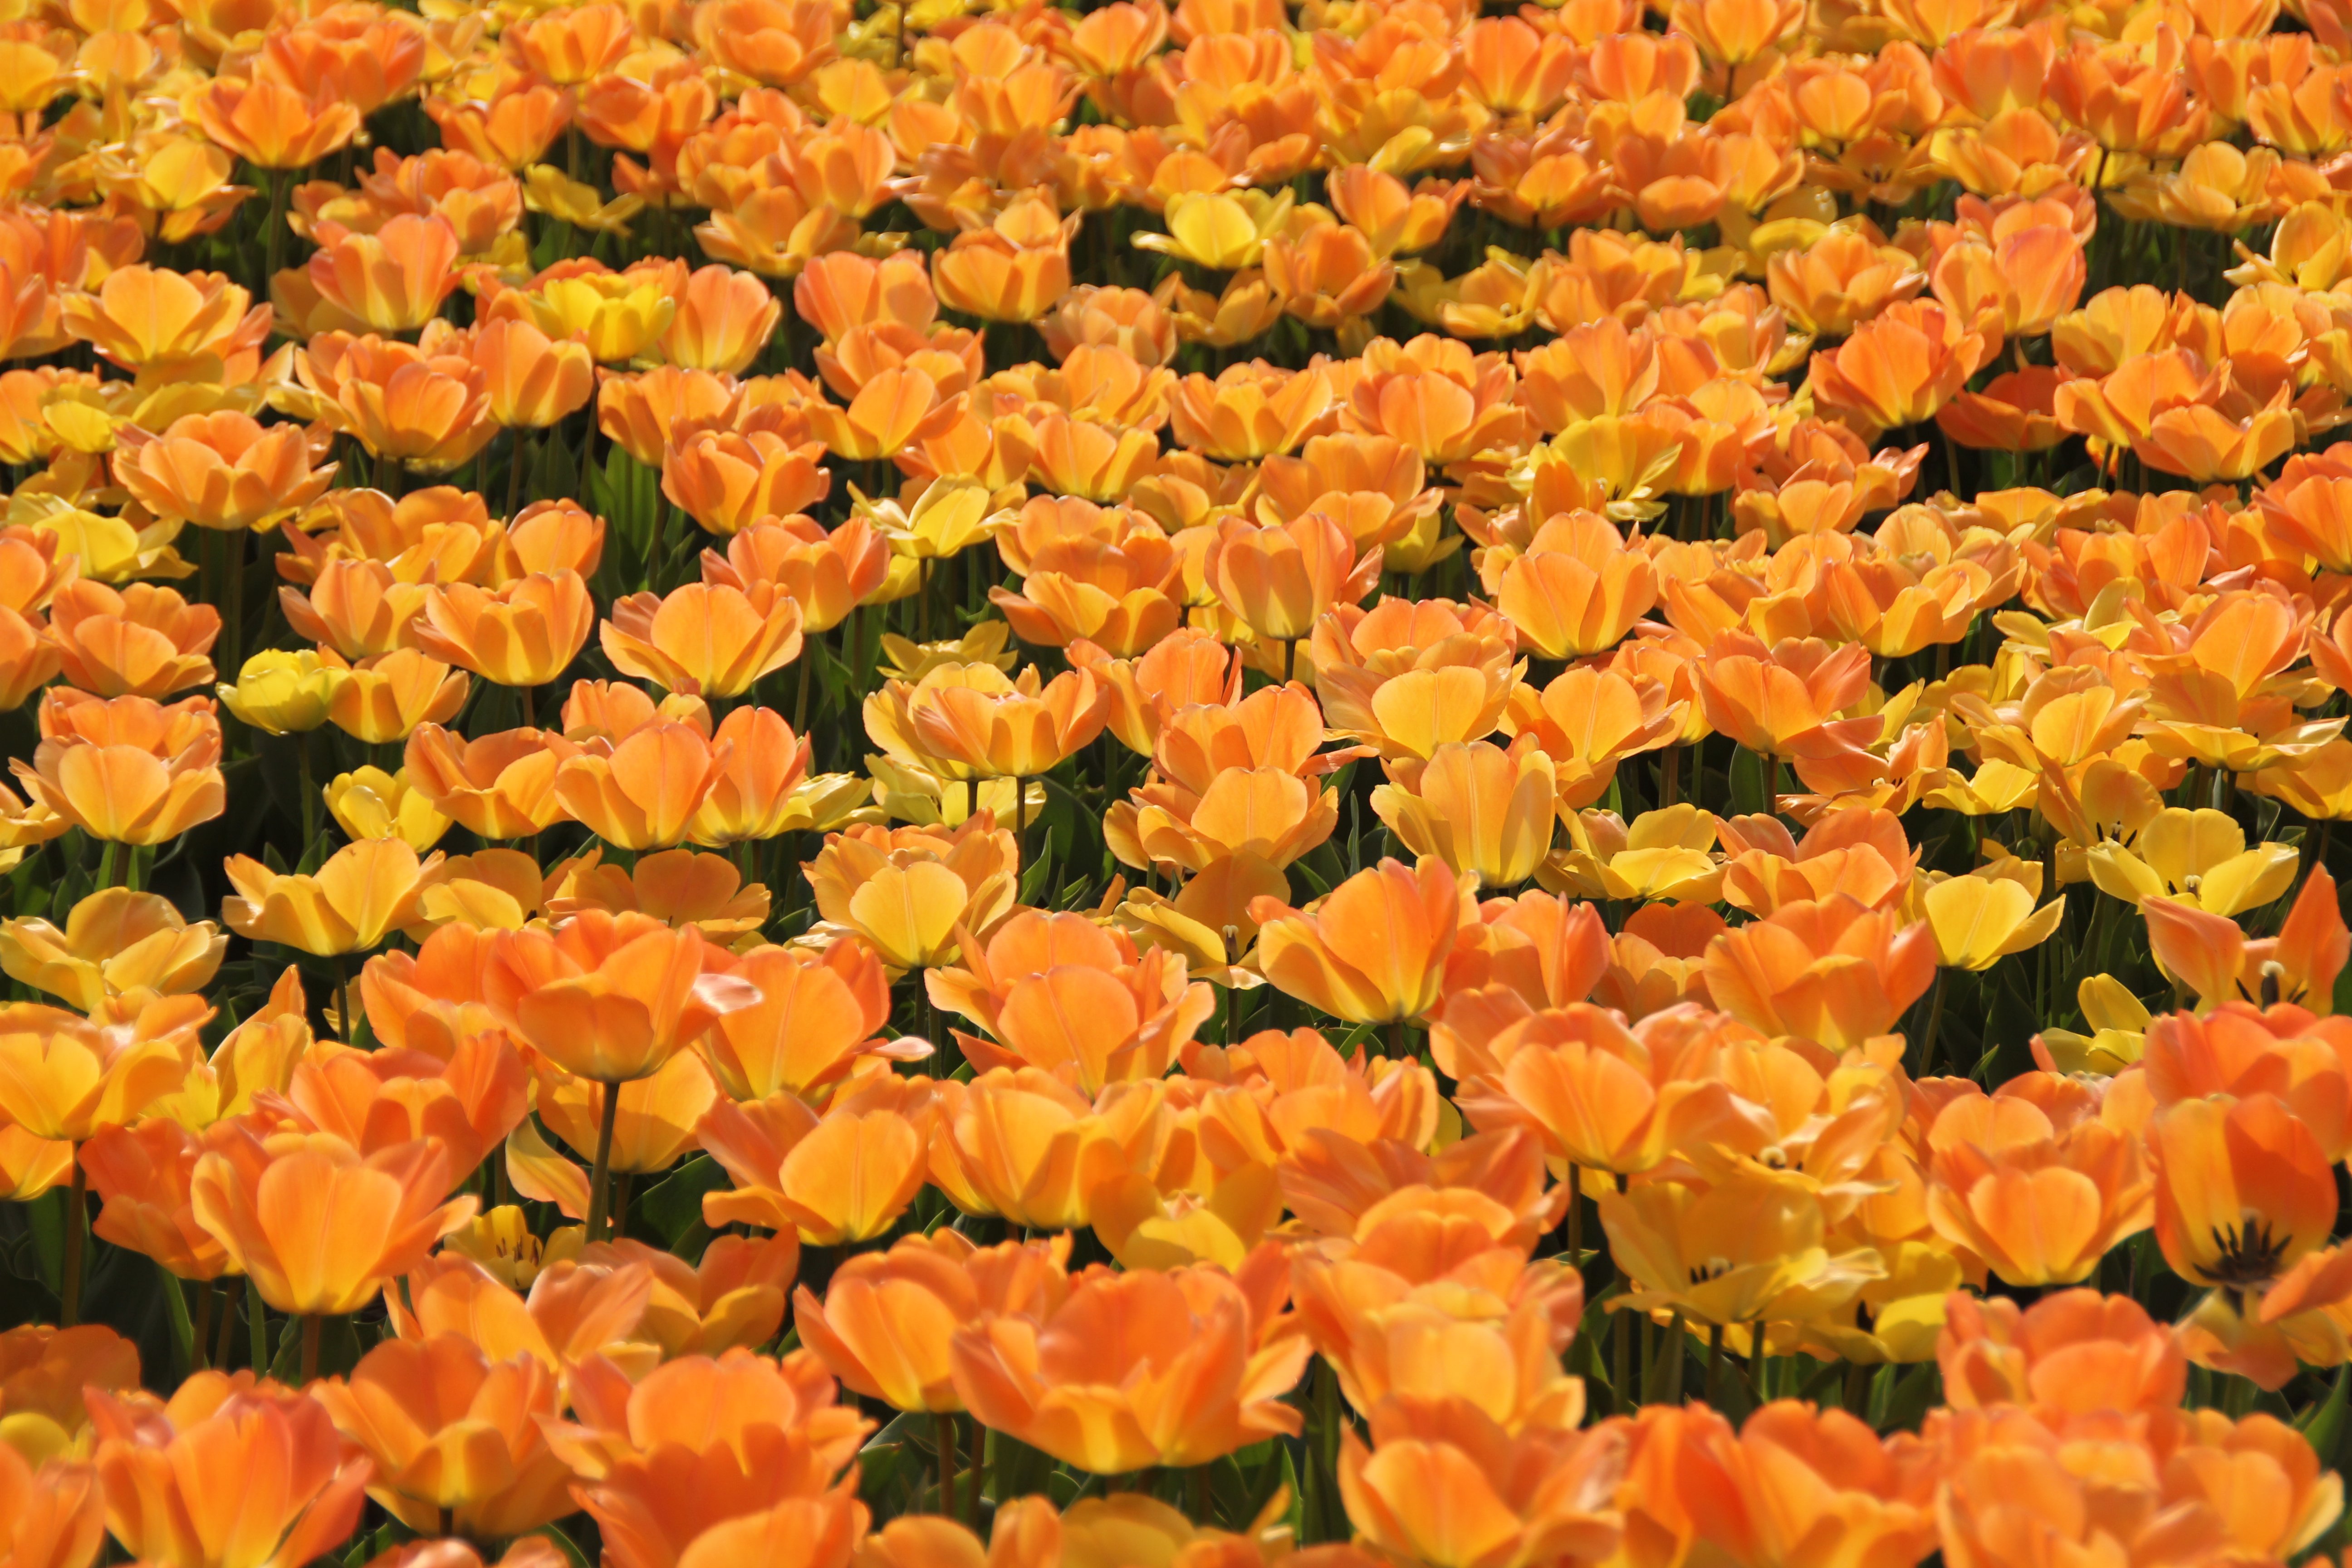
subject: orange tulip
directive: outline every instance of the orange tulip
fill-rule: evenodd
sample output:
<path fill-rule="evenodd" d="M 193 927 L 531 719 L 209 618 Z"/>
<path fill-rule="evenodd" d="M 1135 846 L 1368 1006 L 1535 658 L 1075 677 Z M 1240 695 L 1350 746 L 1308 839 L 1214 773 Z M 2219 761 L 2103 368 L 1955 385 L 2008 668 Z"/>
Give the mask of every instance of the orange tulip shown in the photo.
<path fill-rule="evenodd" d="M 531 837 L 562 818 L 564 809 L 554 790 L 559 765 L 578 750 L 559 735 L 529 728 L 503 731 L 467 741 L 433 723 L 420 724 L 405 742 L 403 771 L 411 786 L 431 802 L 435 809 L 487 840 Z"/>
<path fill-rule="evenodd" d="M 2174 1270 L 2193 1283 L 2240 1291 L 2262 1290 L 2329 1238 L 2338 1209 L 2334 1176 L 2328 1159 L 2309 1130 L 2273 1095 L 2259 1094 L 2237 1100 L 2223 1095 L 2177 1102 L 2160 1112 L 2148 1127 L 2148 1147 L 2157 1170 L 2155 1221 L 2158 1243 Z"/>
<path fill-rule="evenodd" d="M 715 265 L 699 268 L 690 274 L 679 297 L 677 311 L 660 342 L 664 357 L 673 365 L 736 375 L 750 368 L 772 338 L 782 314 L 782 302 L 758 276 Z"/>
<path fill-rule="evenodd" d="M 1209 548 L 1204 568 L 1209 586 L 1224 607 L 1258 637 L 1279 642 L 1295 642 L 1308 636 L 1319 617 L 1335 607 L 1358 604 L 1377 586 L 1383 548 L 1376 545 L 1360 555 L 1349 530 L 1324 513 L 1308 512 L 1285 525 L 1255 527 L 1235 518 L 1222 522 Z"/>
<path fill-rule="evenodd" d="M 834 1492 L 835 1479 L 853 1459 L 874 1425 L 838 1402 L 838 1389 L 816 1358 L 803 1350 L 773 1361 L 738 1348 L 715 1358 L 693 1354 L 670 1362 L 632 1384 L 618 1366 L 599 1357 L 575 1372 L 573 1406 L 580 1424 L 550 1424 L 550 1445 L 581 1477 L 579 1500 L 596 1523 L 614 1568 L 658 1568 L 681 1563 L 702 1568 L 787 1552 L 783 1542 L 797 1537 L 793 1553 L 832 1538 L 834 1556 L 810 1550 L 811 1563 L 835 1564 L 865 1528 L 864 1510 L 854 1503 L 854 1489 Z M 770 1514 L 784 1503 L 799 1506 L 782 1518 L 800 1528 L 777 1540 L 701 1554 L 688 1545 L 715 1524 Z"/>
<path fill-rule="evenodd" d="M 92 1226 L 92 1233 L 116 1245 L 148 1255 L 181 1279 L 210 1280 L 230 1270 L 228 1249 L 197 1222 L 193 1205 L 193 1176 L 205 1147 L 196 1135 L 169 1118 L 156 1114 L 130 1124 L 100 1127 L 80 1152 L 79 1158 L 90 1188 L 105 1205 Z"/>
<path fill-rule="evenodd" d="M 1819 900 L 1785 903 L 1765 920 L 1730 931 L 1709 946 L 1704 967 L 1710 994 L 1718 1006 L 1768 1035 L 1795 1034 L 1842 1051 L 1890 1030 L 1935 979 L 1935 935 L 1926 921 L 1905 925 L 1898 913 L 1873 910 L 1847 892 Z"/>
<path fill-rule="evenodd" d="M 2073 1284 L 2085 1279 L 2110 1247 L 2150 1224 L 2150 1184 L 2136 1135 L 2104 1121 L 2082 1095 L 2053 1099 L 2047 1108 L 2006 1089 L 1993 1097 L 1971 1092 L 1946 1104 L 1928 1127 L 1928 1216 L 1939 1237 L 1977 1253 L 2000 1278 L 2015 1283 Z"/>
<path fill-rule="evenodd" d="M 691 841 L 713 847 L 776 837 L 795 830 L 829 831 L 839 827 L 872 797 L 866 780 L 846 773 L 809 776 L 810 742 L 795 735 L 779 712 L 764 708 L 738 707 L 719 724 L 714 741 L 729 752 L 709 792 L 688 825 Z"/>
<path fill-rule="evenodd" d="M 1067 1237 L 980 1248 L 950 1227 L 936 1232 L 902 1237 L 888 1249 L 853 1255 L 834 1273 L 822 1303 L 804 1286 L 795 1292 L 793 1314 L 807 1343 L 850 1389 L 903 1410 L 952 1411 L 962 1407 L 951 1373 L 951 1340 L 957 1331 L 992 1313 L 1013 1313 L 1043 1320 L 1067 1297 Z"/>
<path fill-rule="evenodd" d="M 1034 193 L 1013 199 L 990 224 L 958 234 L 949 246 L 932 254 L 933 283 L 940 300 L 948 307 L 987 321 L 1034 321 L 1071 286 L 1069 247 L 1079 221 L 1076 216 L 1062 220 L 1050 201 Z"/>
<path fill-rule="evenodd" d="M 512 1019 L 522 1038 L 554 1064 L 578 1076 L 608 1084 L 651 1076 L 679 1051 L 688 1048 L 726 1013 L 757 1004 L 759 994 L 750 984 L 727 973 L 724 954 L 691 929 L 675 930 L 646 914 L 579 913 L 556 929 L 499 932 L 485 983 L 491 1004 Z"/>
<path fill-rule="evenodd" d="M 1046 773 L 1098 736 L 1108 718 L 1108 695 L 1086 670 L 1071 670 L 1044 683 L 1034 666 L 1013 679 L 991 664 L 940 667 L 912 686 L 894 680 L 865 703 L 867 732 L 888 750 L 896 741 L 953 777 L 1027 778 Z"/>
<path fill-rule="evenodd" d="M 737 1100 L 756 1100 L 783 1091 L 811 1100 L 854 1070 L 862 1058 L 885 1047 L 875 1035 L 887 1021 L 890 1010 L 887 978 L 875 952 L 858 941 L 836 942 L 821 954 L 803 954 L 782 947 L 762 947 L 745 956 L 733 973 L 759 991 L 759 1001 L 721 1016 L 703 1042 L 703 1051 L 723 1089 Z"/>
<path fill-rule="evenodd" d="M 471 1219 L 478 1203 L 471 1195 L 440 1203 L 448 1187 L 448 1156 L 437 1139 L 395 1144 L 365 1156 L 333 1133 L 260 1133 L 235 1125 L 200 1156 L 190 1183 L 196 1222 L 217 1238 L 265 1301 L 282 1312 L 325 1315 L 353 1312 L 373 1298 L 387 1280 L 420 1264 L 433 1244 Z"/>
<path fill-rule="evenodd" d="M 1202 1465 L 1263 1437 L 1297 1431 L 1302 1417 L 1279 1399 L 1302 1374 L 1312 1350 L 1302 1338 L 1269 1339 L 1275 1326 L 1222 1268 L 1200 1266 L 1164 1272 L 1088 1270 L 1073 1280 L 1066 1299 L 1039 1317 L 1000 1315 L 959 1331 L 950 1344 L 955 1389 L 978 1419 L 1083 1469 L 1110 1474 L 1156 1464 Z"/>
<path fill-rule="evenodd" d="M 1584 512 L 1554 519 L 1537 531 L 1528 550 L 1507 562 L 1490 584 L 1499 609 L 1510 619 L 1526 646 L 1549 658 L 1570 658 L 1603 652 L 1615 646 L 1657 600 L 1657 578 L 1646 555 L 1628 549 L 1613 526 L 1597 514 Z"/>
<path fill-rule="evenodd" d="M 883 587 L 891 562 L 887 541 L 865 519 L 854 517 L 830 531 L 804 518 L 755 523 L 729 538 L 725 556 L 706 550 L 703 559 L 703 581 L 715 587 L 730 587 L 752 596 L 760 587 L 772 587 L 800 605 L 803 634 L 820 634 L 839 626 L 856 606 L 868 601 Z"/>
<path fill-rule="evenodd" d="M 191 96 L 189 111 L 206 135 L 258 168 L 289 170 L 305 167 L 350 142 L 360 129 L 361 111 L 355 105 L 313 87 L 310 93 L 264 77 L 249 80 L 224 78 L 209 81 Z"/>
<path fill-rule="evenodd" d="M 1720 634 L 1694 668 L 1701 704 L 1710 725 L 1742 746 L 1772 758 L 1823 759 L 1846 754 L 1876 737 L 1881 725 L 1876 718 L 1840 720 L 1838 714 L 1861 700 L 1868 683 L 1869 650 L 1853 644 L 1835 649 L 1818 639 L 1786 639 L 1769 647 L 1742 631 Z"/>
<path fill-rule="evenodd" d="M 567 1218 L 586 1218 L 593 1208 L 593 1165 L 607 1104 L 613 1104 L 614 1134 L 608 1155 L 607 1173 L 627 1175 L 651 1174 L 672 1167 L 695 1142 L 697 1126 L 721 1097 L 698 1055 L 684 1049 L 650 1075 L 612 1086 L 548 1068 L 537 1077 L 539 1118 L 562 1142 L 593 1166 L 585 1172 L 538 1138 L 528 1122 L 519 1128 L 507 1145 L 508 1163 L 522 1195 L 557 1204 Z"/>
<path fill-rule="evenodd" d="M 1551 847 L 1557 784 L 1553 766 L 1531 740 L 1521 740 L 1507 751 L 1487 742 L 1440 744 L 1426 762 L 1407 761 L 1389 763 L 1390 783 L 1372 791 L 1373 811 L 1415 856 L 1433 856 L 1458 874 L 1473 874 L 1486 886 L 1510 888 L 1530 878 Z"/>
<path fill-rule="evenodd" d="M 547 1449 L 536 1420 L 554 1417 L 558 1408 L 556 1378 L 541 1363 L 528 1355 L 493 1363 L 478 1346 L 453 1333 L 425 1340 L 389 1340 L 367 1352 L 348 1377 L 323 1380 L 313 1392 L 341 1431 L 375 1463 L 370 1494 L 410 1528 L 427 1533 L 454 1528 L 468 1536 L 503 1538 L 534 1529 L 571 1511 L 570 1470 Z"/>
<path fill-rule="evenodd" d="M 206 1568 L 241 1568 L 247 1564 L 310 1562 L 340 1547 L 359 1523 L 371 1471 L 369 1461 L 337 1433 L 325 1408 L 314 1397 L 256 1380 L 254 1373 L 204 1371 L 186 1379 L 168 1402 L 141 1393 L 121 1397 L 93 1390 L 89 1401 L 98 1441 L 95 1462 L 107 1496 L 109 1530 L 139 1560 Z"/>
<path fill-rule="evenodd" d="M 2104 1410 L 2171 1411 L 2179 1406 L 2187 1383 L 2187 1362 L 2179 1337 L 2128 1297 L 2080 1289 L 2053 1292 L 2022 1310 L 2012 1300 L 1958 1296 L 1951 1300 L 1937 1350 L 1948 1405 L 1957 1409 L 2029 1405 L 2072 1415 Z"/>
<path fill-rule="evenodd" d="M 279 942 L 326 957 L 367 951 L 383 943 L 394 929 L 415 921 L 424 890 L 441 859 L 439 853 L 421 862 L 416 850 L 400 838 L 362 840 L 344 846 L 311 874 L 280 874 L 247 856 L 230 857 L 225 868 L 236 894 L 224 900 L 222 917 L 230 929 L 251 939 Z"/>
<path fill-rule="evenodd" d="M 895 970 L 934 966 L 960 951 L 961 930 L 984 936 L 1014 906 L 1020 852 L 1012 832 L 997 828 L 992 814 L 982 809 L 954 828 L 858 826 L 829 836 L 816 858 L 803 865 L 828 935 L 861 936 Z"/>
<path fill-rule="evenodd" d="M 583 647 L 595 621 L 595 603 L 581 573 L 566 570 L 527 574 L 494 592 L 461 583 L 430 588 L 425 597 L 423 616 L 414 628 L 417 647 L 429 657 L 465 668 L 496 685 L 531 689 L 555 681 Z"/>
<path fill-rule="evenodd" d="M 489 419 L 500 426 L 541 429 L 557 424 L 585 405 L 595 389 L 595 363 L 585 344 L 575 338 L 553 339 L 531 321 L 521 318 L 497 318 L 480 324 L 469 347 L 469 358 L 484 372 Z"/>
<path fill-rule="evenodd" d="M 1292 909 L 1277 898 L 1254 899 L 1249 913 L 1260 925 L 1258 966 L 1270 984 L 1349 1023 L 1400 1025 L 1424 1016 L 1441 999 L 1444 963 L 1463 914 L 1464 891 L 1452 870 L 1432 858 L 1414 869 L 1390 858 L 1356 874 L 1305 910 Z"/>
<path fill-rule="evenodd" d="M 1610 1560 L 1619 1542 L 1621 1519 L 1609 1505 L 1625 1462 L 1622 1428 L 1534 1426 L 1514 1435 L 1464 1398 L 1412 1399 L 1392 1397 L 1374 1408 L 1370 1426 L 1370 1447 L 1351 1429 L 1342 1434 L 1338 1479 L 1346 1512 L 1367 1543 L 1396 1556 L 1442 1568 L 1467 1568 L 1538 1559 L 1581 1567 Z"/>
<path fill-rule="evenodd" d="M 831 471 L 815 466 L 824 448 L 819 441 L 795 444 L 768 430 L 741 436 L 731 431 L 702 430 L 674 443 L 662 459 L 664 494 L 709 531 L 731 535 L 754 523 L 800 512 L 829 493 Z"/>
<path fill-rule="evenodd" d="M 392 458 L 420 472 L 445 473 L 475 456 L 498 432 L 489 412 L 487 375 L 444 331 L 428 327 L 415 345 L 372 335 L 355 338 L 335 331 L 315 333 L 297 365 L 307 380 L 339 406 L 348 429 L 373 456 Z"/>
<path fill-rule="evenodd" d="M 1895 429 L 1922 422 L 1952 398 L 1999 348 L 2000 331 L 1962 322 L 1937 303 L 1914 300 L 1891 303 L 1836 349 L 1814 354 L 1811 374 L 1816 395 L 1825 405 L 1851 415 L 1874 430 Z"/>
<path fill-rule="evenodd" d="M 40 711 L 43 738 L 30 762 L 14 758 L 10 765 L 34 802 L 97 838 L 137 845 L 159 845 L 222 813 L 226 788 L 218 764 L 222 737 L 211 700 L 191 697 L 166 707 L 138 696 L 103 700 L 57 688 L 44 700 Z"/>
<path fill-rule="evenodd" d="M 58 647 L 63 673 L 69 683 L 103 698 L 133 696 L 161 699 L 183 688 L 212 680 L 215 672 L 208 653 L 220 629 L 220 614 L 209 605 L 191 605 L 174 590 L 149 584 L 133 584 L 120 591 L 86 578 L 62 586 L 50 603 L 50 637 Z"/>
<path fill-rule="evenodd" d="M 455 226 L 438 214 L 425 216 L 403 213 L 391 218 L 373 233 L 353 233 L 331 225 L 320 231 L 320 247 L 310 257 L 304 277 L 323 305 L 341 311 L 369 331 L 400 334 L 416 331 L 438 313 L 442 302 L 459 282 L 454 268 L 461 247 Z"/>
<path fill-rule="evenodd" d="M 158 518 L 214 529 L 257 529 L 273 524 L 317 500 L 331 483 L 338 465 L 311 466 L 320 452 L 317 433 L 292 425 L 264 426 L 244 413 L 227 409 L 212 413 L 183 415 L 152 437 L 132 425 L 121 427 L 110 462 L 116 480 Z"/>
<path fill-rule="evenodd" d="M 105 1128 L 129 1125 L 162 1096 L 176 1089 L 197 1061 L 194 1031 L 210 1013 L 199 997 L 189 996 L 152 1002 L 129 1022 L 103 1026 L 57 1008 L 25 1002 L 0 1008 L 0 1110 L 12 1124 L 38 1139 L 80 1144 Z"/>
<path fill-rule="evenodd" d="M 1170 1132 L 1163 1092 L 1155 1082 L 1113 1084 L 1091 1100 L 1041 1068 L 992 1069 L 965 1083 L 944 1081 L 935 1087 L 940 1098 L 930 1152 L 931 1181 L 961 1208 L 970 1214 L 994 1214 L 1032 1228 L 1062 1229 L 1087 1224 L 1095 1187 L 1114 1175 L 1151 1169 Z"/>
<path fill-rule="evenodd" d="M 838 1093 L 822 1117 L 788 1092 L 748 1102 L 719 1100 L 699 1121 L 698 1138 L 736 1184 L 734 1191 L 705 1194 L 704 1220 L 714 1226 L 740 1221 L 793 1235 L 812 1245 L 835 1246 L 866 1241 L 888 1231 L 921 1188 L 927 1173 L 925 1144 L 931 1115 L 920 1094 L 900 1095 L 897 1079 L 886 1074 L 872 1087 Z"/>
<path fill-rule="evenodd" d="M 616 599 L 600 635 L 604 652 L 617 668 L 683 694 L 723 699 L 743 695 L 761 678 L 790 663 L 802 653 L 801 613 L 798 602 L 772 588 L 753 591 L 689 583 L 664 596 L 646 592 Z"/>
<path fill-rule="evenodd" d="M 661 721 L 641 726 L 619 741 L 607 755 L 586 752 L 566 757 L 558 766 L 553 790 L 563 809 L 604 840 L 622 848 L 638 850 L 672 847 L 687 837 L 696 814 L 715 787 L 732 754 L 730 745 L 715 746 L 704 733 L 687 724 Z"/>
<path fill-rule="evenodd" d="M 1332 403 L 1329 374 L 1320 365 L 1297 372 L 1280 370 L 1261 361 L 1229 367 L 1214 379 L 1194 374 L 1177 383 L 1171 406 L 1174 435 L 1180 446 L 1222 461 L 1249 461 L 1295 450 Z"/>
<path fill-rule="evenodd" d="M 27 1568 L 80 1568 L 96 1561 L 107 1531 L 106 1495 L 97 1471 L 88 1464 L 53 1458 L 36 1467 L 12 1447 L 0 1444 L 0 1516 L 9 1522 L 0 1529 L 0 1545 L 7 1549 L 6 1562 Z"/>
<path fill-rule="evenodd" d="M 136 374 L 165 380 L 188 372 L 219 374 L 236 364 L 253 365 L 270 322 L 268 306 L 252 306 L 249 293 L 218 273 L 182 273 L 136 265 L 113 268 L 95 290 L 66 299 L 62 308 L 66 328 L 112 363 Z"/>
<path fill-rule="evenodd" d="M 0 968 L 16 980 L 61 997 L 77 1009 L 99 1017 L 127 1018 L 159 996 L 200 992 L 208 984 L 225 953 L 224 939 L 210 922 L 188 923 L 167 900 L 119 888 L 101 889 L 77 901 L 61 929 L 44 918 L 17 918 L 0 922 Z"/>

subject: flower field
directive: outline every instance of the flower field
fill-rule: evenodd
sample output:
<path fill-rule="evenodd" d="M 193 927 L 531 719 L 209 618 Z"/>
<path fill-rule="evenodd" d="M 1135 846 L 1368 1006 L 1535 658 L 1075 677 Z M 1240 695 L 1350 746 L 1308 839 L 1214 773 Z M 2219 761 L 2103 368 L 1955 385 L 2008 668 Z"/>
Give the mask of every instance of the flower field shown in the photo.
<path fill-rule="evenodd" d="M 2329 858 L 2352 778 L 2352 0 L 1573 0 L 1481 8 L 1464 0 L 0 0 L 0 1568 L 2239 1568 L 2347 1560 L 2341 1466 L 2352 1445 L 2352 937 Z"/>

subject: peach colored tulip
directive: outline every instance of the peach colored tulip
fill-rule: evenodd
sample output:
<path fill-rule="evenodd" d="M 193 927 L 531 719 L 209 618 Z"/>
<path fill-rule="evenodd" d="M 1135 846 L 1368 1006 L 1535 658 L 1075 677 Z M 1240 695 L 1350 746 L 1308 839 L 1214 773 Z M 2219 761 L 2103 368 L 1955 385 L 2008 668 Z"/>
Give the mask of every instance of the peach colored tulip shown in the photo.
<path fill-rule="evenodd" d="M 1389 858 L 1355 875 L 1303 911 L 1275 898 L 1254 900 L 1250 914 L 1260 924 L 1259 966 L 1270 984 L 1317 1008 L 1349 1022 L 1401 1024 L 1424 1016 L 1440 999 L 1445 954 L 1452 949 L 1465 899 L 1454 873 L 1433 858 L 1412 868 Z"/>

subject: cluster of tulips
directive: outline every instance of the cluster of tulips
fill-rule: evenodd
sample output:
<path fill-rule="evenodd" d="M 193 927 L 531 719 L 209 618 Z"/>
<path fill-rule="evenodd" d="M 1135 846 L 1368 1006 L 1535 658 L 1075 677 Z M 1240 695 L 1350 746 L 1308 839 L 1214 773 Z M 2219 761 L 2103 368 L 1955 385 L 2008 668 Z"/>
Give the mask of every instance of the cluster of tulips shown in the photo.
<path fill-rule="evenodd" d="M 0 1568 L 2252 1568 L 2347 1556 L 2340 1464 L 2352 1440 L 2352 947 L 2329 842 L 2351 805 L 2352 391 L 2352 3 L 2322 0 L 1543 0 L 1489 15 L 1461 0 L 0 0 Z"/>

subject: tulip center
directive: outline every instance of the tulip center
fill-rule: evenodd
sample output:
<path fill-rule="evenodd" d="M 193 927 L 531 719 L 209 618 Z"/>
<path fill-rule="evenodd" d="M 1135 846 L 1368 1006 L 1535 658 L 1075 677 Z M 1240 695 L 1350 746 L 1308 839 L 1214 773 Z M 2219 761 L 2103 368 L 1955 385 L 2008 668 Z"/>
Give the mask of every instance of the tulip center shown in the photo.
<path fill-rule="evenodd" d="M 2266 1283 L 2275 1276 L 2290 1237 L 2273 1235 L 2267 1220 L 2250 1209 L 2237 1226 L 2215 1226 L 2210 1233 L 2217 1250 L 2216 1259 L 2207 1271 L 2215 1284 L 2235 1289 L 2243 1289 Z"/>
<path fill-rule="evenodd" d="M 1731 1271 L 1733 1265 L 1727 1259 L 1718 1257 L 1710 1258 L 1702 1263 L 1689 1268 L 1690 1282 L 1694 1285 L 1703 1284 L 1723 1277 Z"/>

